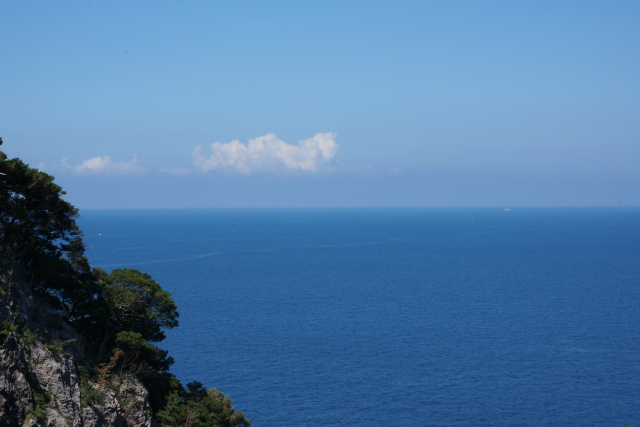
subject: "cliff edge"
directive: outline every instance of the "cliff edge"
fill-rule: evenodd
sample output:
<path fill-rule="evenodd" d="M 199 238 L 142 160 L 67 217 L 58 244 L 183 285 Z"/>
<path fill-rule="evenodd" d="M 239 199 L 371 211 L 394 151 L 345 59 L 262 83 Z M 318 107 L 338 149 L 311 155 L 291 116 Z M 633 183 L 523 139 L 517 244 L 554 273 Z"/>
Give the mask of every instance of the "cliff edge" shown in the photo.
<path fill-rule="evenodd" d="M 78 210 L 62 198 L 65 193 L 52 176 L 29 166 L 17 158 L 10 159 L 0 150 L 0 427 L 45 426 L 140 427 L 144 426 L 173 427 L 245 427 L 251 424 L 241 411 L 236 411 L 224 394 L 195 380 L 184 387 L 169 370 L 173 362 L 167 351 L 155 345 L 165 339 L 165 330 L 177 327 L 179 314 L 171 295 L 147 274 L 133 269 L 117 269 L 110 272 L 89 265 L 81 232 L 75 221 L 79 214 Z"/>
<path fill-rule="evenodd" d="M 83 377 L 84 348 L 81 336 L 76 333 L 50 305 L 43 296 L 36 295 L 23 283 L 20 272 L 4 270 L 0 275 L 0 321 L 2 328 L 0 335 L 0 425 L 10 427 L 34 426 L 77 427 L 150 427 L 155 425 L 146 389 L 134 375 L 125 373 L 107 375 L 90 380 Z"/>

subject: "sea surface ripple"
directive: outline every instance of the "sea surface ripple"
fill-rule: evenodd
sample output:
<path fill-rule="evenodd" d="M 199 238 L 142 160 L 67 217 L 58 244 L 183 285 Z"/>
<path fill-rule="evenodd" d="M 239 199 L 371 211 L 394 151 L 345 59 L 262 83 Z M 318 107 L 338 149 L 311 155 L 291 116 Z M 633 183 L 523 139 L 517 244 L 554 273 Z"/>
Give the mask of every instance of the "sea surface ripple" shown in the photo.
<path fill-rule="evenodd" d="M 185 384 L 196 379 L 225 393 L 256 427 L 341 426 L 619 426 L 640 423 L 640 208 L 625 208 L 419 208 L 413 209 L 85 210 L 80 220 L 92 265 L 107 268 L 135 268 L 148 273 L 172 293 L 181 314 L 179 327 L 167 332 L 168 338 L 160 344 L 177 360 L 172 370 Z"/>

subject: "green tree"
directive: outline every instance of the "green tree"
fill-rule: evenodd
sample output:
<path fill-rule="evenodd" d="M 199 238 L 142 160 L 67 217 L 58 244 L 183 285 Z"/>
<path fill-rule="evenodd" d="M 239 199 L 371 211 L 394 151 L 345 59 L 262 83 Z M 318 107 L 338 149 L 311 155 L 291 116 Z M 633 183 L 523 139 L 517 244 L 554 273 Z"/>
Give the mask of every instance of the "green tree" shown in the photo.
<path fill-rule="evenodd" d="M 94 344 L 97 349 L 97 359 L 102 360 L 108 352 L 117 348 L 128 356 L 136 355 L 139 363 L 145 363 L 157 369 L 163 369 L 165 366 L 155 366 L 159 360 L 163 360 L 166 353 L 149 344 L 151 342 L 159 342 L 165 339 L 165 329 L 177 327 L 179 314 L 170 293 L 163 290 L 161 286 L 148 275 L 133 269 L 116 269 L 109 274 L 97 267 L 93 272 L 95 281 L 100 289 L 100 304 L 92 318 L 85 318 L 85 334 L 88 340 L 94 340 Z"/>
<path fill-rule="evenodd" d="M 115 371 L 126 371 L 135 373 L 142 381 L 149 392 L 149 401 L 155 413 L 166 405 L 169 394 L 173 391 L 182 391 L 182 385 L 168 370 L 174 362 L 166 350 L 162 350 L 153 344 L 165 339 L 165 329 L 177 327 L 179 314 L 170 293 L 165 291 L 149 275 L 133 269 L 123 269 L 113 270 L 110 274 L 99 268 L 94 268 L 92 279 L 99 290 L 97 298 L 91 300 L 89 315 L 75 318 L 74 325 L 82 334 L 92 351 L 101 375 L 106 376 Z"/>
<path fill-rule="evenodd" d="M 194 427 L 246 427 L 251 425 L 250 420 L 246 419 L 241 411 L 236 412 L 231 404 L 230 399 L 216 389 L 204 389 L 201 382 L 192 382 L 187 385 L 187 390 L 181 396 L 175 392 L 170 395 L 168 403 L 165 409 L 157 414 L 159 422 L 162 427 L 181 427 L 185 426 Z"/>
<path fill-rule="evenodd" d="M 7 159 L 6 153 L 0 152 L 0 254 L 14 262 L 20 262 L 28 268 L 47 259 L 58 259 L 66 255 L 78 259 L 85 250 L 80 237 L 82 234 L 75 222 L 79 211 L 61 198 L 65 193 L 61 187 L 53 183 L 54 177 L 30 167 L 19 159 Z"/>
<path fill-rule="evenodd" d="M 78 210 L 61 198 L 65 193 L 62 188 L 54 183 L 52 176 L 30 167 L 19 159 L 8 159 L 5 153 L 0 152 L 0 255 L 9 271 L 13 272 L 13 265 L 22 265 L 29 273 L 29 281 L 34 290 L 40 290 L 50 296 L 54 307 L 64 312 L 67 320 L 79 314 L 82 306 L 94 300 L 98 290 L 89 279 L 91 275 L 89 264 L 84 254 L 85 248 L 81 238 L 82 234 L 75 221 L 78 216 Z"/>

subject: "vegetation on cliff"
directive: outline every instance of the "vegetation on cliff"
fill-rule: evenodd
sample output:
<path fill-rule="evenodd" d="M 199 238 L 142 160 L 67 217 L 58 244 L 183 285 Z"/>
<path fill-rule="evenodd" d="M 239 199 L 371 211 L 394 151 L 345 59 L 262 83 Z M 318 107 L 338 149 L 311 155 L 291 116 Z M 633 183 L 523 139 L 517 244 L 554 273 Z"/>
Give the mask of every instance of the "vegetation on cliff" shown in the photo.
<path fill-rule="evenodd" d="M 85 403 L 94 400 L 92 384 L 106 384 L 117 376 L 136 375 L 149 391 L 149 400 L 159 426 L 227 427 L 251 425 L 242 413 L 234 410 L 229 399 L 215 389 L 203 389 L 201 382 L 190 383 L 186 390 L 169 370 L 174 361 L 167 353 L 155 345 L 165 338 L 165 329 L 177 327 L 179 314 L 171 295 L 148 275 L 132 269 L 115 270 L 109 273 L 99 268 L 91 268 L 86 257 L 82 234 L 75 221 L 79 211 L 61 197 L 66 193 L 53 182 L 53 177 L 29 166 L 17 158 L 10 159 L 0 150 L 0 258 L 6 270 L 12 272 L 19 267 L 24 273 L 24 286 L 31 287 L 30 291 L 48 300 L 51 307 L 83 338 L 85 358 L 77 369 L 81 373 Z M 9 319 L 0 334 L 6 335 L 16 328 Z M 5 290 L 11 293 L 11 285 Z"/>

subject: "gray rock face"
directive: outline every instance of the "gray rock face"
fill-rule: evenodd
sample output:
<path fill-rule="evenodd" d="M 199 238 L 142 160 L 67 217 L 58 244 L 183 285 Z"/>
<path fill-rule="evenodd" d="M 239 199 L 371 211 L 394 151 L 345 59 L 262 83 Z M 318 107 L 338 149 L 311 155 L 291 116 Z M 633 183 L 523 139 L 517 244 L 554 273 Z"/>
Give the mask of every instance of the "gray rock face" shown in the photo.
<path fill-rule="evenodd" d="M 152 427 L 154 424 L 151 414 L 151 409 L 148 397 L 148 392 L 137 378 L 132 375 L 121 376 L 118 383 L 115 387 L 119 400 L 123 406 L 124 416 L 129 426 L 134 427 Z"/>
<path fill-rule="evenodd" d="M 29 362 L 32 370 L 32 384 L 53 394 L 46 412 L 51 425 L 63 427 L 79 427 L 83 426 L 81 415 L 79 381 L 75 367 L 75 362 L 70 354 L 48 350 L 41 342 L 37 342 L 30 350 Z"/>
<path fill-rule="evenodd" d="M 122 377 L 117 381 L 111 381 L 111 389 L 104 385 L 89 384 L 101 397 L 101 403 L 85 407 L 81 407 L 80 382 L 76 367 L 83 354 L 82 340 L 58 315 L 46 302 L 35 299 L 27 286 L 22 286 L 13 279 L 10 286 L 6 275 L 0 274 L 0 324 L 7 319 L 11 325 L 22 325 L 21 329 L 0 335 L 0 427 L 152 427 L 154 423 L 146 389 L 135 376 Z M 41 407 L 36 412 L 35 397 L 40 397 Z"/>
<path fill-rule="evenodd" d="M 97 387 L 94 384 L 93 388 L 101 395 L 103 402 L 101 405 L 91 405 L 93 406 L 83 408 L 83 413 L 82 415 L 85 427 L 127 427 L 127 423 L 124 417 L 119 403 L 113 390 Z"/>
<path fill-rule="evenodd" d="M 26 377 L 27 368 L 27 364 L 18 348 L 18 344 L 15 339 L 8 339 L 0 349 L 0 369 L 3 371 L 0 374 L 0 425 L 11 427 L 19 427 L 25 418 L 27 408 L 32 400 L 31 388 Z"/>

